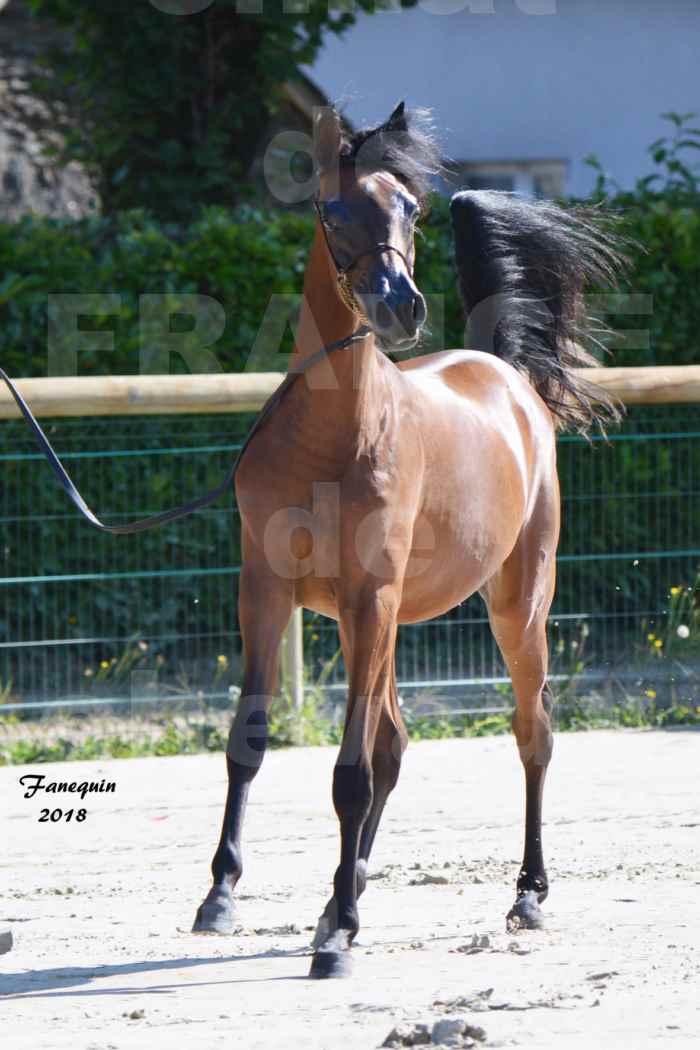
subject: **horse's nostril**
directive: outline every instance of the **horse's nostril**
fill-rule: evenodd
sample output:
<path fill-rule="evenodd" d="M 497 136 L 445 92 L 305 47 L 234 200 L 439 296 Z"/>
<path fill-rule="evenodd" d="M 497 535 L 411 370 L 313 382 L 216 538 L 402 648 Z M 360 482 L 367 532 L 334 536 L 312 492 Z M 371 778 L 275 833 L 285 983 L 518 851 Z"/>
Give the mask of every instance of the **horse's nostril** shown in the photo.
<path fill-rule="evenodd" d="M 413 318 L 417 326 L 422 325 L 426 319 L 427 313 L 426 304 L 422 294 L 417 294 L 413 303 Z"/>
<path fill-rule="evenodd" d="M 383 301 L 379 301 L 376 305 L 375 314 L 375 322 L 377 326 L 383 329 L 388 329 L 392 323 L 392 314 L 388 307 Z"/>

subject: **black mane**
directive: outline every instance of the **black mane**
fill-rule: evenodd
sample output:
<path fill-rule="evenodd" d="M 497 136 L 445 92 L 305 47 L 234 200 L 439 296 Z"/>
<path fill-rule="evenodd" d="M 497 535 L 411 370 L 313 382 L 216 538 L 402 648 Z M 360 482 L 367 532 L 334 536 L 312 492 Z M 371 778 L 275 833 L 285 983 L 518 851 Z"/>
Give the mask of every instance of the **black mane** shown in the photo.
<path fill-rule="evenodd" d="M 341 165 L 355 165 L 358 161 L 363 175 L 385 170 L 393 174 L 420 200 L 432 189 L 432 178 L 442 170 L 441 155 L 429 110 L 419 109 L 405 113 L 401 104 L 387 122 L 373 127 L 365 128 L 344 135 L 340 153 Z"/>

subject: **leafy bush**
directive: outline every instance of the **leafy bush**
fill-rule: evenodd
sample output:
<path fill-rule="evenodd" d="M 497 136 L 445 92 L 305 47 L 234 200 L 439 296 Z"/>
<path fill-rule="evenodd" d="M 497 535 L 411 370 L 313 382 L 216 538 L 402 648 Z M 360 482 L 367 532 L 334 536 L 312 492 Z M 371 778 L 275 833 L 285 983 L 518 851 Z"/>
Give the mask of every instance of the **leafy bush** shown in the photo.
<path fill-rule="evenodd" d="M 72 221 L 27 217 L 17 224 L 0 222 L 0 319 L 0 359 L 10 375 L 47 376 L 48 295 L 118 293 L 122 302 L 119 314 L 92 315 L 83 327 L 99 332 L 114 332 L 114 351 L 81 351 L 78 360 L 78 374 L 134 374 L 139 372 L 139 297 L 145 294 L 169 294 L 174 312 L 179 295 L 196 294 L 210 296 L 226 309 L 226 329 L 212 348 L 224 372 L 244 369 L 267 312 L 274 307 L 270 297 L 299 296 L 313 229 L 313 217 L 295 212 L 264 211 L 247 205 L 232 211 L 216 208 L 204 209 L 198 221 L 186 227 L 162 224 L 143 211 L 125 212 L 115 218 L 101 217 Z M 431 331 L 425 349 L 463 345 L 463 317 L 452 269 L 452 251 L 447 202 L 436 198 L 423 228 L 424 237 L 418 248 L 417 280 L 422 290 L 432 297 Z M 287 326 L 284 342 L 279 348 L 272 339 L 257 343 L 254 370 L 281 370 L 280 351 L 291 349 L 291 328 Z M 188 371 L 181 357 L 171 357 L 170 371 Z"/>
<path fill-rule="evenodd" d="M 112 217 L 89 218 L 78 221 L 25 217 L 20 224 L 0 224 L 0 358 L 7 370 L 21 376 L 47 375 L 47 294 L 114 293 L 123 296 L 120 314 L 90 318 L 90 329 L 114 332 L 114 352 L 82 352 L 79 362 L 79 374 L 131 374 L 139 372 L 139 296 L 168 292 L 176 309 L 177 297 L 193 293 L 210 296 L 225 306 L 227 328 L 212 348 L 224 371 L 242 371 L 271 305 L 271 296 L 298 295 L 313 230 L 312 215 L 242 206 L 234 210 L 206 207 L 192 225 L 161 224 L 145 211 L 127 211 Z M 651 329 L 649 349 L 640 348 L 638 338 L 614 348 L 614 364 L 685 364 L 697 360 L 700 323 L 700 176 L 686 155 L 700 149 L 700 129 L 690 126 L 687 117 L 670 114 L 675 130 L 672 137 L 658 140 L 650 149 L 657 170 L 639 180 L 633 190 L 620 190 L 592 158 L 600 177 L 592 201 L 619 214 L 619 235 L 628 245 L 631 267 L 620 291 L 653 298 L 653 314 L 610 314 L 608 318 L 617 330 Z M 436 196 L 423 226 L 418 251 L 417 277 L 421 289 L 431 298 L 431 332 L 424 349 L 460 346 L 464 343 L 464 322 L 451 262 L 452 250 L 447 201 Z M 273 337 L 267 344 L 256 343 L 255 371 L 280 368 L 279 349 Z M 188 371 L 182 359 L 172 358 L 171 371 Z M 281 349 L 291 349 L 289 326 Z"/>
<path fill-rule="evenodd" d="M 142 211 L 124 213 L 115 218 L 89 218 L 77 222 L 28 217 L 16 224 L 0 224 L 0 308 L 3 323 L 0 338 L 0 356 L 7 371 L 26 376 L 47 374 L 48 295 L 114 293 L 122 296 L 120 313 L 89 318 L 90 329 L 114 332 L 114 352 L 81 352 L 78 362 L 78 374 L 133 374 L 139 371 L 139 296 L 151 293 L 173 295 L 173 307 L 180 295 L 195 293 L 214 297 L 226 310 L 227 327 L 214 349 L 224 371 L 242 371 L 272 294 L 298 293 L 312 231 L 311 218 L 292 213 L 264 213 L 244 206 L 233 214 L 217 209 L 204 210 L 199 220 L 186 228 L 160 224 Z M 170 370 L 186 370 L 183 362 L 173 357 Z"/>
<path fill-rule="evenodd" d="M 620 216 L 619 233 L 629 244 L 630 270 L 620 291 L 635 295 L 652 297 L 651 313 L 616 315 L 610 321 L 618 330 L 649 329 L 648 349 L 636 338 L 617 343 L 614 349 L 614 364 L 622 366 L 643 365 L 680 365 L 697 363 L 700 350 L 700 298 L 697 293 L 700 283 L 700 171 L 694 151 L 700 151 L 700 128 L 690 124 L 695 114 L 665 114 L 673 129 L 672 133 L 655 141 L 648 149 L 655 170 L 640 179 L 631 190 L 624 190 L 606 173 L 594 156 L 588 159 L 599 175 L 592 201 L 614 211 Z"/>
<path fill-rule="evenodd" d="M 235 209 L 205 208 L 191 225 L 162 224 L 143 210 L 75 221 L 28 217 L 16 224 L 0 223 L 0 359 L 9 372 L 23 376 L 47 374 L 47 295 L 65 293 L 117 293 L 122 297 L 119 314 L 90 318 L 89 329 L 114 332 L 114 352 L 82 351 L 78 364 L 79 374 L 132 374 L 139 371 L 139 295 L 169 293 L 175 308 L 178 296 L 194 293 L 211 296 L 225 307 L 226 328 L 212 349 L 225 372 L 243 370 L 270 305 L 270 296 L 299 295 L 313 227 L 312 215 L 286 211 L 266 211 L 245 204 Z M 654 298 L 652 315 L 613 314 L 607 318 L 613 327 L 623 330 L 650 328 L 650 348 L 639 348 L 638 338 L 614 349 L 614 364 L 688 364 L 698 359 L 700 320 L 700 177 L 686 155 L 700 149 L 700 130 L 689 125 L 687 117 L 672 115 L 675 133 L 650 147 L 656 170 L 627 192 L 616 187 L 594 160 L 600 175 L 593 201 L 620 214 L 619 234 L 628 244 L 631 268 L 621 291 Z M 459 347 L 464 343 L 464 323 L 452 267 L 452 246 L 447 200 L 435 198 L 423 226 L 417 252 L 417 281 L 431 300 L 431 327 L 424 349 Z M 257 344 L 254 370 L 281 368 L 274 337 L 265 345 Z M 181 358 L 171 358 L 170 370 L 188 370 Z M 291 348 L 289 325 L 281 350 Z"/>

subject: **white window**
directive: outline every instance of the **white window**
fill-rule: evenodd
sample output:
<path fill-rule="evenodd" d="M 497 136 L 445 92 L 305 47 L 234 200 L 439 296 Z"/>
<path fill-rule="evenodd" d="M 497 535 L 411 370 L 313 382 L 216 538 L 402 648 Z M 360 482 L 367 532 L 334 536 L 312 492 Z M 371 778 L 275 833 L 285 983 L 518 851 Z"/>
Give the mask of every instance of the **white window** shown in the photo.
<path fill-rule="evenodd" d="M 456 189 L 488 189 L 503 190 L 537 198 L 552 198 L 564 195 L 566 186 L 567 162 L 561 159 L 541 160 L 488 161 L 465 161 L 450 165 L 451 173 L 448 186 L 446 181 L 444 189 L 452 192 Z"/>

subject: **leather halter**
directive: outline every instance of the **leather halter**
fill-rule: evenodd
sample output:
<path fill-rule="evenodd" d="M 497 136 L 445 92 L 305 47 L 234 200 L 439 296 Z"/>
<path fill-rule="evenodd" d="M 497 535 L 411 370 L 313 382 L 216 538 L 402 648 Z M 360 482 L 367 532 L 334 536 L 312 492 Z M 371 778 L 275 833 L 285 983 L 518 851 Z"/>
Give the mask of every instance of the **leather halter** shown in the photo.
<path fill-rule="evenodd" d="M 399 255 L 406 267 L 408 273 L 413 277 L 413 269 L 404 253 L 399 249 L 387 242 L 379 242 L 373 246 L 359 253 L 345 266 L 341 266 L 333 249 L 318 198 L 314 197 L 313 202 L 324 237 L 328 251 L 335 268 L 340 296 L 345 305 L 362 321 L 369 323 L 365 313 L 358 299 L 350 281 L 348 275 L 357 265 L 359 261 L 367 256 L 389 252 L 393 252 Z"/>

